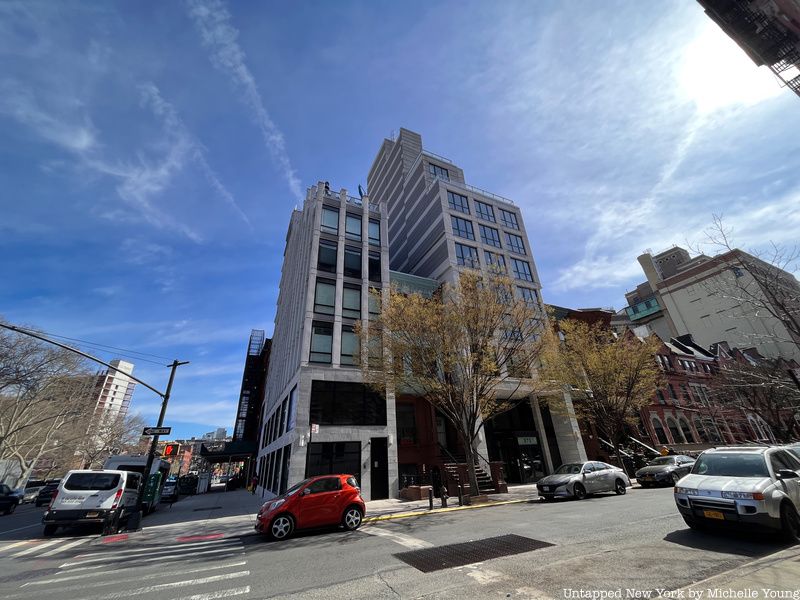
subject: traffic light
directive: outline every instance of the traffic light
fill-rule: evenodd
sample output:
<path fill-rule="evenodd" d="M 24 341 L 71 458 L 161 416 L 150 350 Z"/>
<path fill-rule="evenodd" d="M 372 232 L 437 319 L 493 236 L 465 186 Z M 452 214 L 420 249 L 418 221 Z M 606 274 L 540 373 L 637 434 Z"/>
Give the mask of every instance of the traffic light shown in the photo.
<path fill-rule="evenodd" d="M 174 443 L 168 443 L 170 444 L 165 444 L 163 452 L 163 457 L 172 457 L 177 456 L 180 448 L 180 444 Z"/>

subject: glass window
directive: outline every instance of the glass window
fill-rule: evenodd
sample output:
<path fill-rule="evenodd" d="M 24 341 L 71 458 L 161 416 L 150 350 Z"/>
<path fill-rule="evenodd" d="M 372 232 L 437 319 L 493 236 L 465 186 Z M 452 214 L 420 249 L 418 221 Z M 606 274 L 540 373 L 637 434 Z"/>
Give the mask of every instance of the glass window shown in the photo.
<path fill-rule="evenodd" d="M 362 233 L 361 231 L 362 225 L 360 216 L 349 214 L 346 215 L 346 223 L 345 234 L 347 239 L 358 241 L 361 241 L 362 237 Z"/>
<path fill-rule="evenodd" d="M 485 244 L 500 248 L 502 247 L 498 230 L 494 228 L 482 225 L 479 225 L 479 229 L 482 242 Z"/>
<path fill-rule="evenodd" d="M 335 311 L 335 293 L 336 287 L 334 282 L 323 280 L 317 280 L 316 285 L 314 311 L 321 314 L 333 315 Z"/>
<path fill-rule="evenodd" d="M 518 235 L 507 233 L 505 234 L 509 249 L 513 252 L 520 254 L 526 254 L 523 239 Z"/>
<path fill-rule="evenodd" d="M 456 210 L 462 212 L 466 214 L 470 214 L 469 206 L 467 197 L 453 192 L 448 190 L 448 204 L 451 209 Z"/>
<path fill-rule="evenodd" d="M 386 405 L 384 396 L 375 392 L 362 383 L 338 382 L 314 380 L 312 384 L 310 403 L 310 422 L 325 425 L 386 425 Z"/>
<path fill-rule="evenodd" d="M 533 281 L 532 275 L 529 263 L 525 261 L 522 261 L 517 259 L 511 258 L 512 268 L 513 273 L 515 278 L 519 280 L 529 281 Z"/>
<path fill-rule="evenodd" d="M 461 218 L 451 215 L 451 222 L 454 235 L 471 240 L 475 240 L 473 226 L 471 222 Z"/>
<path fill-rule="evenodd" d="M 415 408 L 415 404 L 397 403 L 396 410 L 397 436 L 400 444 L 403 445 L 415 444 L 417 440 L 416 437 Z"/>
<path fill-rule="evenodd" d="M 361 471 L 361 442 L 327 442 L 323 443 L 313 442 L 308 444 L 308 458 L 306 466 L 306 477 L 325 474 L 335 473 L 352 474 L 358 477 Z"/>
<path fill-rule="evenodd" d="M 346 286 L 343 288 L 342 309 L 342 317 L 357 319 L 361 317 L 361 292 L 359 287 Z"/>
<path fill-rule="evenodd" d="M 111 490 L 117 487 L 120 481 L 120 475 L 116 474 L 97 472 L 80 472 L 71 474 L 63 486 L 65 490 L 74 491 L 106 491 Z"/>
<path fill-rule="evenodd" d="M 381 256 L 379 252 L 369 252 L 368 257 L 368 277 L 370 281 L 374 281 L 381 282 Z"/>
<path fill-rule="evenodd" d="M 358 278 L 360 279 L 362 275 L 362 269 L 361 258 L 362 254 L 360 248 L 345 246 L 344 267 L 344 275 L 348 277 Z"/>
<path fill-rule="evenodd" d="M 321 230 L 329 233 L 338 234 L 338 225 L 339 211 L 328 207 L 322 207 L 321 224 Z"/>
<path fill-rule="evenodd" d="M 489 251 L 484 251 L 485 261 L 487 266 L 492 267 L 499 272 L 503 273 L 507 272 L 506 264 L 504 255 L 493 253 Z"/>
<path fill-rule="evenodd" d="M 370 219 L 368 226 L 369 244 L 374 245 L 380 245 L 381 241 L 380 228 L 380 221 Z"/>
<path fill-rule="evenodd" d="M 318 271 L 335 273 L 337 265 L 337 244 L 331 241 L 320 239 L 319 241 L 318 264 Z"/>
<path fill-rule="evenodd" d="M 499 209 L 500 215 L 501 223 L 507 227 L 514 229 L 519 229 L 519 227 L 516 214 L 512 212 L 507 211 L 503 209 Z"/>
<path fill-rule="evenodd" d="M 482 202 L 474 199 L 476 210 L 476 214 L 480 219 L 494 223 L 496 221 L 493 208 L 491 205 Z"/>
<path fill-rule="evenodd" d="M 343 365 L 355 365 L 359 350 L 358 339 L 354 332 L 353 328 L 348 326 L 342 326 L 341 349 L 341 356 L 340 363 Z"/>
<path fill-rule="evenodd" d="M 330 477 L 316 480 L 309 484 L 307 488 L 311 494 L 339 491 L 341 487 L 339 477 Z"/>
<path fill-rule="evenodd" d="M 519 298 L 526 302 L 527 305 L 533 307 L 538 306 L 538 295 L 537 290 L 521 287 L 516 287 L 517 293 Z"/>
<path fill-rule="evenodd" d="M 449 181 L 449 173 L 447 169 L 433 163 L 429 163 L 428 166 L 429 173 L 435 177 L 448 181 Z"/>
<path fill-rule="evenodd" d="M 331 364 L 332 348 L 332 323 L 314 322 L 312 326 L 312 333 L 310 359 L 311 362 L 327 363 Z"/>
<path fill-rule="evenodd" d="M 371 288 L 368 300 L 368 307 L 370 318 L 373 318 L 380 314 L 380 298 L 376 297 L 375 293 L 379 291 L 377 288 Z"/>
<path fill-rule="evenodd" d="M 472 247 L 456 243 L 455 246 L 457 261 L 457 265 L 466 266 L 472 268 L 479 268 L 479 262 L 477 249 Z"/>

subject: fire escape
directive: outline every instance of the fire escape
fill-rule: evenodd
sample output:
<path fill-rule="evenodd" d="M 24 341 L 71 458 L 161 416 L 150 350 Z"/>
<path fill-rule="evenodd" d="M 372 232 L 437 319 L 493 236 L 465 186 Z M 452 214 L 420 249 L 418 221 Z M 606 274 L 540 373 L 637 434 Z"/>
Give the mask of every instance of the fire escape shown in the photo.
<path fill-rule="evenodd" d="M 783 84 L 800 96 L 800 37 L 794 32 L 786 27 L 777 17 L 766 12 L 754 0 L 697 0 L 705 9 L 707 14 L 733 39 L 739 44 L 757 65 L 767 65 Z"/>

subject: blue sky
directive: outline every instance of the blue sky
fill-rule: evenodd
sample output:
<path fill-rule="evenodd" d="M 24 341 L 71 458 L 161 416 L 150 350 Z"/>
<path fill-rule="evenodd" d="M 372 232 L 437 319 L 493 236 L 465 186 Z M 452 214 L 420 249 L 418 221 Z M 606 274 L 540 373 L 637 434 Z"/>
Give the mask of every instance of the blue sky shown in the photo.
<path fill-rule="evenodd" d="M 710 22 L 696 2 L 323 2 L 42 2 L 1 0 L 0 17 L 0 316 L 54 333 L 192 362 L 179 371 L 167 419 L 178 436 L 196 435 L 233 422 L 249 329 L 272 330 L 286 229 L 292 207 L 301 204 L 305 189 L 320 179 L 355 192 L 384 138 L 402 126 L 421 132 L 426 147 L 453 160 L 464 169 L 469 183 L 514 199 L 522 208 L 548 302 L 571 306 L 622 306 L 624 292 L 642 279 L 635 257 L 645 249 L 699 241 L 714 212 L 723 212 L 741 247 L 797 241 L 800 221 L 800 100 L 756 66 Z M 132 409 L 155 421 L 158 400 L 139 388 Z M 139 361 L 135 373 L 163 388 L 167 368 Z"/>

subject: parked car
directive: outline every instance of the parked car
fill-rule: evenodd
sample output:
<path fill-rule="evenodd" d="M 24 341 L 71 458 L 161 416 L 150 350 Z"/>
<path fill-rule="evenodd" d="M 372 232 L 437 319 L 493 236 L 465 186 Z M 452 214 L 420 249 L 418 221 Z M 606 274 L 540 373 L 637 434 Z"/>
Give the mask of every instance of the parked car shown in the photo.
<path fill-rule="evenodd" d="M 161 502 L 165 502 L 172 503 L 178 501 L 180 494 L 179 495 L 178 483 L 176 480 L 168 481 L 164 485 L 162 489 L 161 496 Z"/>
<path fill-rule="evenodd" d="M 783 448 L 771 447 L 725 447 L 708 450 L 699 456 L 690 474 L 680 480 L 674 490 L 676 506 L 691 529 L 704 529 L 713 524 L 726 525 L 739 528 L 760 528 L 780 533 L 789 541 L 800 542 L 800 460 Z"/>
<path fill-rule="evenodd" d="M 42 481 L 31 483 L 29 482 L 24 489 L 23 492 L 22 503 L 28 503 L 35 502 L 39 492 L 46 484 Z"/>
<path fill-rule="evenodd" d="M 648 462 L 646 466 L 636 471 L 635 476 L 641 487 L 649 487 L 655 485 L 673 485 L 684 476 L 690 472 L 695 460 L 691 457 L 680 455 L 674 455 L 670 456 L 662 456 L 655 458 Z"/>
<path fill-rule="evenodd" d="M 356 480 L 352 475 L 339 474 L 309 478 L 293 486 L 282 495 L 264 504 L 258 512 L 255 528 L 257 532 L 269 535 L 272 539 L 281 540 L 288 538 L 297 529 L 303 529 L 337 525 L 341 525 L 348 530 L 356 530 L 361 524 L 367 511 Z"/>
<path fill-rule="evenodd" d="M 619 495 L 625 494 L 632 482 L 620 467 L 597 461 L 579 463 L 569 463 L 562 465 L 552 474 L 541 479 L 537 483 L 537 489 L 540 497 L 547 501 L 556 498 L 572 497 L 579 500 L 583 499 L 589 494 L 613 491 Z"/>
<path fill-rule="evenodd" d="M 44 487 L 40 489 L 34 502 L 36 507 L 40 507 L 44 505 L 49 505 L 54 495 L 58 488 L 59 482 L 52 483 L 47 483 Z"/>
<path fill-rule="evenodd" d="M 14 493 L 14 492 L 7 484 L 0 484 L 0 513 L 7 515 L 13 513 L 20 502 L 20 497 Z"/>
<path fill-rule="evenodd" d="M 143 476 L 139 473 L 117 470 L 74 470 L 68 472 L 59 485 L 43 518 L 45 536 L 52 536 L 59 527 L 81 524 L 93 524 L 100 525 L 103 535 L 116 533 L 135 511 L 138 492 Z"/>

